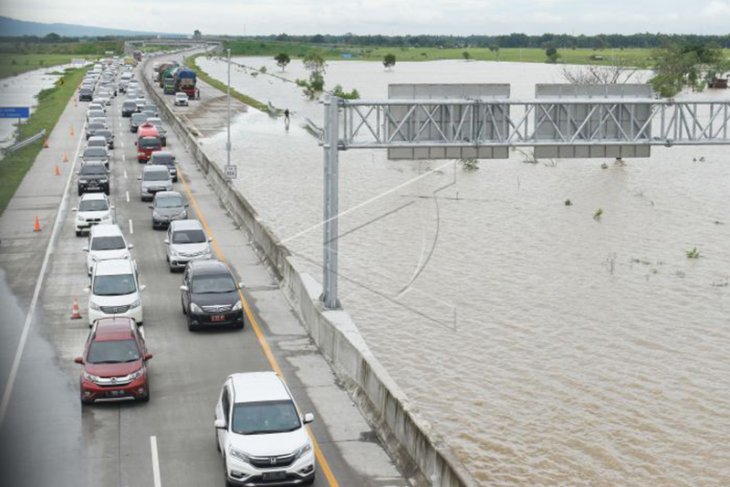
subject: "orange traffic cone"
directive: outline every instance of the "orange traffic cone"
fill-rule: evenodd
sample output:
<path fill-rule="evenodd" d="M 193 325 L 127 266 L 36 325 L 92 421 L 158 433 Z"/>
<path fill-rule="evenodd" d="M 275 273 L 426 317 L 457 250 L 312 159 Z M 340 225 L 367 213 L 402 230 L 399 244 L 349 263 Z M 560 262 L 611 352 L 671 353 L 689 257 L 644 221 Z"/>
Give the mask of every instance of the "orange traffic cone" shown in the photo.
<path fill-rule="evenodd" d="M 60 176 L 60 172 L 59 167 L 56 163 L 55 168 L 54 174 L 57 176 Z"/>
<path fill-rule="evenodd" d="M 36 232 L 40 232 L 41 230 L 41 228 L 38 216 L 36 214 L 35 218 L 33 231 Z"/>
<path fill-rule="evenodd" d="M 70 136 L 73 137 L 74 137 L 75 133 L 74 135 L 74 131 L 73 126 L 71 126 L 70 131 Z"/>
<path fill-rule="evenodd" d="M 76 298 L 75 297 L 73 303 L 72 308 L 72 312 L 71 319 L 81 319 L 82 317 L 80 313 L 78 302 Z"/>
<path fill-rule="evenodd" d="M 62 162 L 68 162 L 67 152 L 65 151 L 64 150 L 64 154 Z"/>
<path fill-rule="evenodd" d="M 46 138 L 44 142 L 43 148 L 49 148 L 48 139 Z"/>

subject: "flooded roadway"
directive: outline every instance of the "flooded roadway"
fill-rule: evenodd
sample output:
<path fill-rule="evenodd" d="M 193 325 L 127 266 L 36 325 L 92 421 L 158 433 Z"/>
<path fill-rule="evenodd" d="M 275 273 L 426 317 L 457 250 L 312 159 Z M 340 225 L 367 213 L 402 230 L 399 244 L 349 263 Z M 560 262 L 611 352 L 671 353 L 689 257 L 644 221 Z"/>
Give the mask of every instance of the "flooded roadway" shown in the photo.
<path fill-rule="evenodd" d="M 730 342 L 730 208 L 730 160 L 724 147 L 657 147 L 649 159 L 632 159 L 622 166 L 598 159 L 525 162 L 530 158 L 516 150 L 509 160 L 480 161 L 480 170 L 470 172 L 449 161 L 389 162 L 384 151 L 341 152 L 340 187 L 342 212 L 383 194 L 371 203 L 344 216 L 340 222 L 340 297 L 376 356 L 478 479 L 490 485 L 730 485 L 730 360 L 726 357 Z M 235 68 L 231 83 L 240 91 L 294 112 L 291 129 L 286 133 L 282 122 L 252 110 L 237 117 L 232 132 L 235 162 L 240 165 L 238 184 L 259 213 L 316 278 L 321 276 L 322 150 L 299 125 L 305 116 L 321 121 L 322 106 L 306 100 L 292 83 Z M 364 98 L 386 98 L 388 82 L 511 83 L 513 98 L 531 98 L 535 83 L 563 82 L 559 67 L 533 64 L 442 61 L 423 63 L 398 63 L 391 73 L 377 63 L 330 62 L 325 78 L 329 88 L 338 83 L 347 91 L 356 87 Z M 306 77 L 299 61 L 293 61 L 284 74 L 267 58 L 245 58 L 237 61 L 293 80 Z M 207 149 L 225 161 L 225 132 L 204 139 Z M 214 76 L 225 80 L 225 63 L 200 60 L 201 67 Z M 391 194 L 384 192 L 428 172 L 428 176 Z M 729 98 L 727 90 L 697 96 Z M 697 247 L 701 258 L 688 260 L 686 252 Z"/>

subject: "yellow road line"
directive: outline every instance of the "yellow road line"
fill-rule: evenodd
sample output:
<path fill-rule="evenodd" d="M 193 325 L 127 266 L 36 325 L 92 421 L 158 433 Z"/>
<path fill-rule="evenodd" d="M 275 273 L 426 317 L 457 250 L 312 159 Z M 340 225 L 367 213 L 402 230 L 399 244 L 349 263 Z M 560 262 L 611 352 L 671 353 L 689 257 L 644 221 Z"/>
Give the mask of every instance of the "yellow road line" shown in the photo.
<path fill-rule="evenodd" d="M 284 380 L 280 366 L 275 358 L 247 301 L 239 288 L 239 294 L 247 317 L 262 349 L 268 361 L 274 372 Z M 184 176 L 184 174 L 178 166 L 179 179 L 182 183 L 189 200 L 201 224 L 211 238 L 213 238 L 212 246 L 214 252 L 220 260 L 227 261 L 223 252 L 213 234 Z M 327 461 L 311 429 L 307 426 L 314 450 L 317 461 L 321 470 L 331 487 L 339 487 L 339 484 L 331 470 Z"/>

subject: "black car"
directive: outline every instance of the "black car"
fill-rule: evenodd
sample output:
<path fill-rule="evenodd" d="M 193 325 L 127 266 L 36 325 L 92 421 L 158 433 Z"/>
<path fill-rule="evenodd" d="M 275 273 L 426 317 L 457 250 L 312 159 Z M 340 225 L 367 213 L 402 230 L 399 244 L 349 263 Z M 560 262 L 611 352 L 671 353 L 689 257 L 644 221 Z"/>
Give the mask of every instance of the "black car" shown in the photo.
<path fill-rule="evenodd" d="M 121 113 L 122 117 L 130 117 L 133 113 L 137 112 L 137 106 L 135 102 L 133 101 L 126 101 L 122 104 Z"/>
<path fill-rule="evenodd" d="M 96 131 L 99 130 L 107 129 L 108 128 L 104 123 L 100 122 L 93 122 L 86 125 L 86 138 L 87 140 L 92 136 L 96 135 Z"/>
<path fill-rule="evenodd" d="M 81 88 L 79 92 L 79 101 L 92 101 L 93 97 L 93 90 L 90 88 Z"/>
<path fill-rule="evenodd" d="M 163 191 L 155 193 L 153 200 L 153 204 L 149 206 L 152 210 L 152 223 L 153 229 L 164 228 L 168 227 L 171 221 L 183 219 L 187 219 L 187 209 L 188 205 L 183 197 L 179 192 L 173 191 Z"/>
<path fill-rule="evenodd" d="M 143 114 L 139 113 L 133 113 L 130 120 L 130 130 L 132 133 L 136 133 L 138 129 L 139 125 L 140 125 L 146 122 L 147 116 Z"/>
<path fill-rule="evenodd" d="M 187 318 L 188 329 L 192 331 L 205 327 L 211 327 L 225 325 L 240 329 L 244 327 L 244 317 L 242 303 L 239 289 L 241 285 L 236 283 L 229 269 L 222 261 L 212 260 L 195 260 L 188 263 L 183 278 L 183 283 L 180 287 L 182 309 Z"/>
<path fill-rule="evenodd" d="M 79 196 L 86 192 L 102 191 L 109 196 L 110 191 L 109 174 L 103 162 L 91 161 L 82 164 L 78 174 L 78 194 Z"/>

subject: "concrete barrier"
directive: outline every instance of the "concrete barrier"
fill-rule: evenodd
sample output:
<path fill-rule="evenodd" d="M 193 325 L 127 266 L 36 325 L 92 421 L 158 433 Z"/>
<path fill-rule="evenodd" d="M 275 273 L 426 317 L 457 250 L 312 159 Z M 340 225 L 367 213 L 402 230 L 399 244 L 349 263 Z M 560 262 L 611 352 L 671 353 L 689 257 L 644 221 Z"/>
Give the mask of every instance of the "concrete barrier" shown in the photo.
<path fill-rule="evenodd" d="M 340 310 L 324 310 L 319 300 L 322 290 L 321 285 L 310 275 L 300 270 L 288 250 L 262 220 L 244 196 L 226 180 L 221 166 L 208 158 L 184 123 L 173 113 L 163 95 L 143 76 L 148 91 L 160 107 L 161 115 L 186 146 L 236 223 L 247 231 L 251 243 L 278 278 L 289 301 L 316 344 L 363 413 L 376 430 L 383 443 L 402 471 L 414 485 L 432 485 L 442 487 L 475 487 L 479 484 L 456 457 L 440 436 L 434 432 L 429 422 L 419 416 L 404 393 L 372 353 L 347 312 Z"/>

